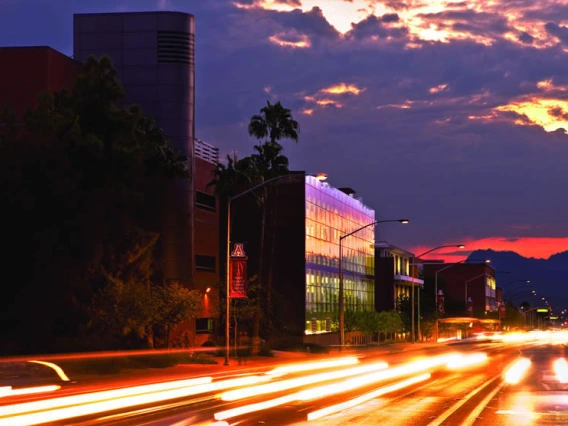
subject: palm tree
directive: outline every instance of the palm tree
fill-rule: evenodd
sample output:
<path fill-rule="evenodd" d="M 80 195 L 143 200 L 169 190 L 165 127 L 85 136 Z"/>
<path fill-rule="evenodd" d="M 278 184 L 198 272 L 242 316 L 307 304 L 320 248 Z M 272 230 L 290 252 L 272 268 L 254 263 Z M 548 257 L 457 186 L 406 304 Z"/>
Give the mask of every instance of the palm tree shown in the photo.
<path fill-rule="evenodd" d="M 288 159 L 282 154 L 283 148 L 280 144 L 280 139 L 288 139 L 298 143 L 299 123 L 292 117 L 290 109 L 284 108 L 280 102 L 272 104 L 267 100 L 267 105 L 261 109 L 259 114 L 252 116 L 248 127 L 249 134 L 261 142 L 254 147 L 256 153 L 251 156 L 261 182 L 279 175 L 288 173 Z M 262 200 L 263 206 L 261 226 L 261 232 L 259 266 L 258 276 L 261 284 L 261 290 L 264 290 L 266 301 L 266 307 L 269 317 L 267 322 L 270 322 L 271 303 L 272 267 L 275 244 L 274 236 L 272 235 L 269 267 L 266 285 L 262 285 L 264 281 L 263 268 L 267 202 L 268 191 L 264 187 Z M 260 329 L 260 306 L 258 306 L 253 325 L 253 354 L 258 349 L 257 345 L 259 341 Z M 257 302 L 260 303 L 260 297 Z"/>
<path fill-rule="evenodd" d="M 290 109 L 284 108 L 279 101 L 274 105 L 267 101 L 267 106 L 262 108 L 259 115 L 252 115 L 248 128 L 249 134 L 259 140 L 263 140 L 272 144 L 279 144 L 280 139 L 289 139 L 297 143 L 299 138 L 298 136 L 300 131 L 298 122 L 292 118 Z"/>

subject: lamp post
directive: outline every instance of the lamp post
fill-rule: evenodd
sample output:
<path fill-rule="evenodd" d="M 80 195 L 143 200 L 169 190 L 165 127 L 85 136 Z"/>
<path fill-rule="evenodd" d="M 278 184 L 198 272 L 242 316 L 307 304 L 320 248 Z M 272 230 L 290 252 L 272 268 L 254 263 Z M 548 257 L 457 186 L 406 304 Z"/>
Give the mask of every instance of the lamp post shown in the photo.
<path fill-rule="evenodd" d="M 435 330 L 435 337 L 437 343 L 439 337 L 438 312 L 437 300 L 438 294 L 438 274 L 458 264 L 462 264 L 467 262 L 468 258 L 463 260 L 455 263 L 453 263 L 449 265 L 444 268 L 440 269 L 435 272 L 435 297 L 436 307 Z M 490 263 L 490 260 L 486 258 L 485 263 Z"/>
<path fill-rule="evenodd" d="M 444 245 L 435 247 L 423 253 L 418 256 L 415 256 L 415 259 L 419 259 L 428 254 L 434 251 L 444 248 L 455 248 L 464 249 L 466 245 L 462 244 L 456 244 L 454 245 Z M 421 341 L 421 324 L 420 301 L 420 291 L 418 291 L 418 322 L 417 326 L 418 330 L 419 338 Z M 412 315 L 413 329 L 414 327 L 414 293 L 412 296 Z M 417 263 L 414 263 L 411 265 L 413 268 L 412 278 L 414 278 L 414 273 Z M 412 342 L 415 343 L 414 330 L 413 331 L 413 335 Z M 413 285 L 413 289 L 414 291 L 414 282 Z"/>
<path fill-rule="evenodd" d="M 339 260 L 338 264 L 339 280 L 339 304 L 338 302 L 339 315 L 340 346 L 343 347 L 345 344 L 344 310 L 344 290 L 343 281 L 342 258 L 343 258 L 342 251 L 342 243 L 344 239 L 358 232 L 371 226 L 376 225 L 381 223 L 392 222 L 398 222 L 404 224 L 408 224 L 410 220 L 406 219 L 393 219 L 391 220 L 385 220 L 375 221 L 371 223 L 365 225 L 349 233 L 339 237 Z"/>
<path fill-rule="evenodd" d="M 226 262 L 226 320 L 225 324 L 226 328 L 225 339 L 226 339 L 225 358 L 224 366 L 229 366 L 230 340 L 230 260 L 231 242 L 230 238 L 231 234 L 231 202 L 256 190 L 272 182 L 286 178 L 298 176 L 298 174 L 287 174 L 274 177 L 237 194 L 233 196 L 229 196 L 227 200 L 227 221 Z M 312 175 L 322 181 L 327 179 L 327 175 L 323 174 L 312 174 L 304 173 L 300 176 Z"/>

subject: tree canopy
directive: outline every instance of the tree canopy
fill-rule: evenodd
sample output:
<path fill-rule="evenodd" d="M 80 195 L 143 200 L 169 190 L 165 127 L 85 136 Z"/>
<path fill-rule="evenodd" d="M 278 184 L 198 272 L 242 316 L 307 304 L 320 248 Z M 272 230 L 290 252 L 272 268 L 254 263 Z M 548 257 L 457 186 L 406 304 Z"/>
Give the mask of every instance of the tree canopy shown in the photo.
<path fill-rule="evenodd" d="M 0 143 L 1 220 L 5 284 L 0 304 L 0 326 L 3 338 L 3 353 L 53 350 L 96 349 L 125 346 L 129 335 L 135 340 L 148 334 L 153 323 L 148 312 L 155 287 L 162 285 L 161 265 L 155 249 L 160 233 L 156 202 L 165 183 L 171 179 L 188 179 L 188 160 L 177 154 L 152 119 L 144 115 L 138 106 L 121 106 L 125 93 L 109 58 L 90 58 L 86 62 L 72 89 L 39 95 L 37 107 L 26 114 L 22 131 L 16 131 L 11 114 L 4 112 L 0 118 L 5 125 Z M 99 339 L 88 338 L 94 334 L 100 335 Z"/>

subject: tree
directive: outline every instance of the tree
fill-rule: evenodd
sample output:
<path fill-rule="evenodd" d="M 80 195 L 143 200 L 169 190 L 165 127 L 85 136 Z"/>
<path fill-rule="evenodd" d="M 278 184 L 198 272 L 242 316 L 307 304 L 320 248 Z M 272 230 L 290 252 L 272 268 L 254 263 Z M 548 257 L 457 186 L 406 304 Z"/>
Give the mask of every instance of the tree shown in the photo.
<path fill-rule="evenodd" d="M 377 320 L 377 332 L 385 334 L 385 339 L 388 339 L 388 336 L 402 331 L 404 326 L 402 319 L 400 315 L 397 311 L 392 310 L 390 311 L 382 311 L 378 313 Z"/>
<path fill-rule="evenodd" d="M 143 307 L 145 294 L 162 283 L 160 259 L 154 249 L 159 233 L 154 206 L 165 181 L 188 178 L 187 159 L 175 152 L 152 121 L 137 107 L 117 107 L 125 94 L 110 60 L 105 57 L 99 60 L 92 57 L 87 60 L 72 90 L 39 95 L 37 108 L 26 113 L 23 132 L 6 132 L 0 145 L 0 176 L 2 211 L 1 226 L 6 266 L 27 263 L 25 268 L 6 267 L 4 278 L 9 283 L 0 302 L 0 327 L 3 337 L 4 353 L 92 349 L 95 342 L 98 349 L 126 345 L 124 339 L 114 338 L 125 330 L 137 338 L 147 323 Z M 105 304 L 114 298 L 127 310 L 111 309 Z M 104 327 L 94 315 L 104 311 Z"/>
<path fill-rule="evenodd" d="M 198 290 L 189 290 L 176 283 L 170 283 L 155 288 L 155 304 L 156 308 L 155 321 L 154 325 L 163 327 L 165 331 L 166 341 L 166 347 L 170 348 L 170 335 L 172 327 L 186 320 L 195 319 L 203 307 L 203 299 Z"/>
<path fill-rule="evenodd" d="M 282 150 L 279 140 L 288 139 L 298 143 L 299 127 L 298 121 L 294 120 L 289 109 L 283 107 L 281 103 L 272 104 L 267 100 L 267 105 L 260 110 L 260 114 L 252 115 L 248 128 L 248 133 L 259 141 L 259 145 L 255 145 L 256 154 L 252 158 L 259 175 L 261 183 L 271 178 L 288 172 L 288 159 L 281 154 Z M 260 244 L 260 257 L 258 274 L 264 295 L 265 305 L 268 318 L 271 318 L 271 305 L 272 269 L 274 253 L 275 239 L 272 235 L 267 279 L 265 286 L 264 263 L 265 234 L 267 211 L 266 205 L 268 196 L 267 188 L 263 188 L 261 229 Z M 258 342 L 260 330 L 260 314 L 257 314 L 254 322 L 253 343 Z M 255 344 L 253 350 L 253 354 L 257 349 Z"/>

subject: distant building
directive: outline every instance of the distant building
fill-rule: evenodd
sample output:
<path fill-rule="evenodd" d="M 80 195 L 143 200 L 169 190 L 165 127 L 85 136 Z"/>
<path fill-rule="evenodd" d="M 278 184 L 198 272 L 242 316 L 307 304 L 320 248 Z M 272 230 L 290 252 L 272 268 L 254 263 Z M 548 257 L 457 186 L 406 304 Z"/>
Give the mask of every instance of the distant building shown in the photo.
<path fill-rule="evenodd" d="M 164 210 L 167 214 L 161 226 L 161 249 L 165 278 L 191 288 L 194 283 L 194 206 L 195 202 L 194 115 L 195 96 L 194 83 L 195 79 L 194 46 L 195 23 L 193 15 L 177 12 L 137 12 L 133 13 L 102 13 L 74 15 L 73 29 L 74 33 L 73 48 L 74 58 L 83 62 L 91 55 L 99 58 L 105 54 L 111 58 L 126 92 L 125 104 L 139 104 L 146 115 L 154 118 L 166 137 L 179 152 L 190 159 L 191 179 L 171 184 L 165 191 Z"/>
<path fill-rule="evenodd" d="M 443 290 L 445 311 L 445 316 L 474 316 L 478 318 L 484 318 L 487 313 L 496 312 L 498 308 L 498 301 L 495 271 L 488 263 L 457 263 L 453 264 L 441 263 L 437 264 L 425 263 L 423 267 L 424 279 L 434 283 L 436 271 L 452 266 L 447 269 L 438 273 L 438 290 Z"/>
<path fill-rule="evenodd" d="M 339 237 L 375 221 L 375 212 L 354 196 L 354 191 L 340 190 L 311 176 L 296 172 L 287 180 L 269 186 L 268 191 L 274 203 L 269 205 L 267 236 L 263 276 L 267 273 L 264 282 L 268 282 L 268 267 L 270 271 L 273 310 L 284 321 L 276 327 L 285 334 L 302 338 L 306 341 L 327 344 L 339 344 L 338 323 L 339 289 Z M 374 273 L 374 229 L 370 227 L 343 240 L 343 267 L 345 311 L 373 311 L 375 306 Z M 261 226 L 259 217 L 253 215 L 246 205 L 234 203 L 233 207 L 238 215 L 233 224 L 232 242 L 245 242 L 250 261 L 249 277 L 257 273 L 259 252 L 258 231 Z"/>
<path fill-rule="evenodd" d="M 411 298 L 413 285 L 415 288 L 415 298 L 418 290 L 416 287 L 422 286 L 425 282 L 421 279 L 417 278 L 418 272 L 418 267 L 413 265 L 414 259 L 414 254 L 408 251 L 383 241 L 375 243 L 375 307 L 377 311 L 391 310 L 396 308 L 396 303 L 399 298 Z"/>
<path fill-rule="evenodd" d="M 14 112 L 17 125 L 22 125 L 25 113 L 28 109 L 34 109 L 38 104 L 38 96 L 41 92 L 54 93 L 64 88 L 71 89 L 77 76 L 83 67 L 81 63 L 47 46 L 26 46 L 24 47 L 0 47 L 0 101 L 0 111 L 7 107 Z"/>

